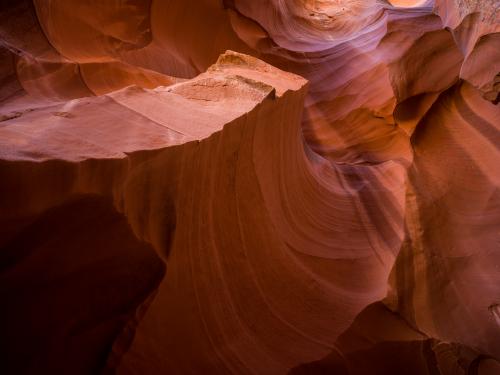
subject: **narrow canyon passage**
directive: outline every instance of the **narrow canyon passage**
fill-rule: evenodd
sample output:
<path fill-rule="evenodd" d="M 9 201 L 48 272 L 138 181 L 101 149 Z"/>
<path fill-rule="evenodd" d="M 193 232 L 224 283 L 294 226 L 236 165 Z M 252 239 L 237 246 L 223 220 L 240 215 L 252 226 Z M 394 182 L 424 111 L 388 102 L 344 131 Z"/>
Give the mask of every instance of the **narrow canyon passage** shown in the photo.
<path fill-rule="evenodd" d="M 1 312 L 2 373 L 15 374 L 390 374 L 500 374 L 500 329 L 497 307 L 500 302 L 500 179 L 498 174 L 500 134 L 500 4 L 495 0 L 222 0 L 130 0 L 122 2 L 67 0 L 8 0 L 0 5 L 0 289 L 5 306 Z"/>

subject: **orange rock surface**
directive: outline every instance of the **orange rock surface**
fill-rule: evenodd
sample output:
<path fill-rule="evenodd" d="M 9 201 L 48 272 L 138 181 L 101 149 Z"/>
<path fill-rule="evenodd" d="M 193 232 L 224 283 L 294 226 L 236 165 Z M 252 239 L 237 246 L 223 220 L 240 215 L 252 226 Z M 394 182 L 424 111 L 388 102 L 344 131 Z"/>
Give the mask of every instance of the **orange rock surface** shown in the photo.
<path fill-rule="evenodd" d="M 500 374 L 500 154 L 500 11 L 496 0 L 288 0 L 108 1 L 74 0 L 9 0 L 0 4 L 0 270 L 2 373 L 13 374 L 430 374 Z"/>

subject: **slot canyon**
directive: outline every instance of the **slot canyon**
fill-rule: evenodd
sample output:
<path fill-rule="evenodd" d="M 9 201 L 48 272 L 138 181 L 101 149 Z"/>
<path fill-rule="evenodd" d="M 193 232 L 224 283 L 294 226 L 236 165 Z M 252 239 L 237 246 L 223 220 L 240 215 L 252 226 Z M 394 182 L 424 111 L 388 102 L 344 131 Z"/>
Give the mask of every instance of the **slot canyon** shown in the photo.
<path fill-rule="evenodd" d="M 0 5 L 0 313 L 0 374 L 80 374 L 431 375 L 500 375 L 500 0 L 1 0 Z"/>

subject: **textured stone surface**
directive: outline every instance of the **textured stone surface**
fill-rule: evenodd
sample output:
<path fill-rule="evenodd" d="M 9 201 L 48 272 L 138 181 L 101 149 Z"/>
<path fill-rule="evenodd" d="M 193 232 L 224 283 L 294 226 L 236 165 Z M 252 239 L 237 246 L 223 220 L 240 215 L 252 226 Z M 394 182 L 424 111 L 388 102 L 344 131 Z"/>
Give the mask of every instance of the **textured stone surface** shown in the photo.
<path fill-rule="evenodd" d="M 14 374 L 47 373 L 196 374 L 200 373 L 273 374 L 498 374 L 500 364 L 500 205 L 498 173 L 500 54 L 498 1 L 248 0 L 151 1 L 11 0 L 0 4 L 0 292 L 5 305 L 0 316 L 3 369 Z"/>

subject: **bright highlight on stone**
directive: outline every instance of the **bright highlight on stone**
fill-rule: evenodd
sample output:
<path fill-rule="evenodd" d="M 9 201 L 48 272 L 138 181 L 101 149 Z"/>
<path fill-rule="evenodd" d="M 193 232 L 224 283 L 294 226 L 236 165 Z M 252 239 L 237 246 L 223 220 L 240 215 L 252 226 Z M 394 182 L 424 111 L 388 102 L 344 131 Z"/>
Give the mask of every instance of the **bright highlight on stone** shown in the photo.
<path fill-rule="evenodd" d="M 497 1 L 437 0 L 433 1 L 172 0 L 168 1 L 10 0 L 0 4 L 0 301 L 1 374 L 199 374 L 500 375 L 500 254 L 498 229 L 500 224 L 500 105 L 500 14 Z"/>

